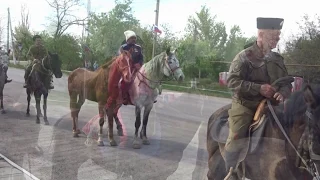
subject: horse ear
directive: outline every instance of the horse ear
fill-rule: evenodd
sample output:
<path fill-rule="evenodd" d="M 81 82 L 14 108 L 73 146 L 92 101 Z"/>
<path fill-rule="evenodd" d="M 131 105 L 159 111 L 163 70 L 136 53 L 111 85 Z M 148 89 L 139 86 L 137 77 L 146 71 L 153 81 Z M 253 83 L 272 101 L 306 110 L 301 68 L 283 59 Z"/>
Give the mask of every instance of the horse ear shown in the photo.
<path fill-rule="evenodd" d="M 304 98 L 306 103 L 312 108 L 314 108 L 316 104 L 316 99 L 312 90 L 310 86 L 311 85 L 306 85 L 306 88 L 305 86 L 303 93 L 304 91 Z"/>
<path fill-rule="evenodd" d="M 167 46 L 166 53 L 168 56 L 171 54 L 171 46 L 169 46 L 168 48 Z"/>

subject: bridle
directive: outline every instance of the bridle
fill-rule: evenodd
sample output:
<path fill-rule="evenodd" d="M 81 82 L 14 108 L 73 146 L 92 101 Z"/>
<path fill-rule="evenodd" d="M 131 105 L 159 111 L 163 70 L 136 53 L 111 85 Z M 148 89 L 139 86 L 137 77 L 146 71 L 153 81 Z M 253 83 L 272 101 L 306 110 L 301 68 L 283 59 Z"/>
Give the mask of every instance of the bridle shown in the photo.
<path fill-rule="evenodd" d="M 129 60 L 130 60 L 128 56 L 130 56 L 130 52 L 128 55 L 126 51 L 124 51 L 125 55 L 123 53 L 122 55 L 125 60 L 126 60 L 127 64 L 127 66 L 122 67 L 120 64 L 120 62 L 121 60 L 117 58 L 116 61 L 117 66 L 120 72 L 124 71 L 125 69 L 129 69 L 130 76 L 131 74 L 132 76 L 131 69 L 131 68 Z"/>
<path fill-rule="evenodd" d="M 140 81 L 139 86 L 141 82 L 142 83 L 143 83 L 148 87 L 151 89 L 155 89 L 157 86 L 161 85 L 164 79 L 164 77 L 161 79 L 157 81 L 154 81 L 148 78 L 142 73 L 139 70 L 138 73 L 144 78 L 142 79 L 141 80 L 139 76 L 136 77 L 140 80 L 138 81 Z M 168 56 L 166 54 L 166 59 L 164 64 L 168 71 L 169 71 L 170 75 L 170 77 L 173 77 L 169 80 L 176 79 L 174 76 L 174 72 L 179 69 L 181 68 L 178 66 L 176 66 L 172 68 L 171 67 L 169 64 L 168 60 Z M 150 83 L 145 82 L 144 79 L 148 80 L 148 81 L 153 83 L 156 84 L 155 87 L 152 87 L 148 84 Z"/>
<path fill-rule="evenodd" d="M 315 163 L 314 164 L 314 160 L 320 160 L 320 156 L 315 154 L 312 149 L 313 142 L 314 128 L 311 124 L 310 122 L 314 120 L 313 112 L 311 109 L 307 109 L 305 115 L 307 118 L 307 124 L 303 133 L 300 139 L 298 147 L 298 151 L 291 141 L 280 122 L 271 104 L 270 100 L 267 100 L 268 107 L 270 110 L 273 117 L 280 129 L 283 134 L 291 146 L 294 150 L 296 152 L 297 156 L 296 162 L 300 161 L 304 164 L 305 168 L 303 166 L 302 168 L 309 172 L 315 179 L 320 180 L 320 177 L 319 172 Z M 308 151 L 310 158 L 303 158 L 303 155 L 300 153 L 302 149 Z M 304 143 L 307 143 L 307 147 L 305 147 Z M 299 163 L 295 165 L 299 166 Z"/>

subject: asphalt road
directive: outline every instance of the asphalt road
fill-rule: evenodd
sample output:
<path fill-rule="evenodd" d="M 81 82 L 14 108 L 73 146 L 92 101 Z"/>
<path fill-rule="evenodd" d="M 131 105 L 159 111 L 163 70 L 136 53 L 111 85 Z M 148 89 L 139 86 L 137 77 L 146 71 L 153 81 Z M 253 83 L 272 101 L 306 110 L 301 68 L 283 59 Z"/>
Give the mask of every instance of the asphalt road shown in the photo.
<path fill-rule="evenodd" d="M 231 101 L 229 99 L 196 95 L 167 91 L 160 95 L 150 115 L 147 133 L 151 145 L 143 145 L 141 149 L 132 149 L 135 118 L 133 106 L 123 106 L 120 110 L 125 136 L 121 137 L 117 136 L 115 138 L 118 143 L 116 147 L 110 147 L 105 137 L 105 146 L 99 148 L 94 140 L 89 144 L 85 143 L 87 139 L 83 133 L 79 138 L 72 138 L 72 123 L 69 110 L 69 98 L 67 92 L 67 77 L 63 75 L 62 79 L 54 79 L 55 89 L 50 92 L 48 103 L 48 118 L 50 125 L 46 126 L 41 118 L 41 125 L 35 123 L 35 102 L 33 96 L 31 103 L 31 116 L 26 118 L 26 92 L 22 87 L 24 71 L 18 69 L 10 68 L 8 73 L 13 82 L 6 85 L 4 92 L 5 106 L 8 114 L 0 115 L 0 153 L 35 176 L 40 179 L 70 180 L 75 179 L 83 180 L 88 179 L 119 179 L 124 180 L 128 179 L 141 180 L 206 180 L 207 168 L 206 132 L 208 118 L 217 109 Z M 79 117 L 79 124 L 80 128 L 86 125 L 90 119 L 98 114 L 97 103 L 86 101 L 81 110 Z"/>

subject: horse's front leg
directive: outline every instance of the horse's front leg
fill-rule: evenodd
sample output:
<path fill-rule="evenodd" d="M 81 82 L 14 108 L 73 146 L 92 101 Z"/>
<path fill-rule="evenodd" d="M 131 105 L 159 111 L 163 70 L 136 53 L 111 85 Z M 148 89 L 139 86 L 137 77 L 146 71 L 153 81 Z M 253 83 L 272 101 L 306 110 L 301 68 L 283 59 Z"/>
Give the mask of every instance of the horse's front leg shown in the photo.
<path fill-rule="evenodd" d="M 141 143 L 138 137 L 138 133 L 141 123 L 141 106 L 140 108 L 137 104 L 135 107 L 136 120 L 135 123 L 135 132 L 133 144 L 133 148 L 136 149 L 140 149 L 141 147 Z"/>
<path fill-rule="evenodd" d="M 103 131 L 104 119 L 105 113 L 103 103 L 99 102 L 98 104 L 99 114 L 100 119 L 99 120 L 100 129 L 99 130 L 98 139 L 97 144 L 98 142 L 98 146 L 104 146 L 103 139 Z"/>
<path fill-rule="evenodd" d="M 45 125 L 49 125 L 49 123 L 47 119 L 47 100 L 48 94 L 47 92 L 44 96 L 43 108 L 44 114 L 43 116 L 44 118 Z M 40 113 L 41 115 L 41 112 Z"/>
<path fill-rule="evenodd" d="M 117 131 L 119 136 L 123 136 L 123 130 L 121 122 L 120 122 L 118 117 L 117 115 L 119 110 L 121 106 L 121 104 L 117 105 L 114 111 L 113 116 L 117 126 L 117 130 L 119 131 Z"/>
<path fill-rule="evenodd" d="M 0 90 L 0 110 L 1 114 L 5 114 L 6 113 L 4 109 L 3 100 L 3 90 L 4 89 Z"/>
<path fill-rule="evenodd" d="M 29 89 L 26 90 L 27 94 L 27 109 L 26 116 L 30 116 L 30 105 L 31 97 L 31 93 Z"/>
<path fill-rule="evenodd" d="M 142 143 L 145 145 L 149 145 L 150 143 L 147 137 L 146 133 L 148 121 L 149 115 L 153 106 L 153 102 L 152 104 L 150 104 L 146 106 L 145 107 L 143 118 L 143 124 L 142 128 L 140 132 L 140 138 L 142 139 Z"/>
<path fill-rule="evenodd" d="M 40 116 L 41 112 L 40 105 L 41 98 L 41 94 L 38 93 L 34 93 L 36 104 L 37 115 L 36 116 L 36 123 L 39 124 L 40 122 Z"/>
<path fill-rule="evenodd" d="M 114 109 L 115 108 L 111 107 L 107 109 L 108 126 L 108 135 L 109 141 L 111 146 L 117 146 L 117 142 L 114 140 L 113 131 L 113 123 L 114 113 Z"/>

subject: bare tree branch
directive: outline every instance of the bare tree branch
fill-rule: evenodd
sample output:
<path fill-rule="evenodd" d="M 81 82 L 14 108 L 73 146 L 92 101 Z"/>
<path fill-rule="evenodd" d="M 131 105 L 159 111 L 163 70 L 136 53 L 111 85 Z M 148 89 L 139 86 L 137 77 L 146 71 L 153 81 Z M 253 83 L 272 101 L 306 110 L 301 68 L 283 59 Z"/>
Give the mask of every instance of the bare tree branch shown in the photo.
<path fill-rule="evenodd" d="M 52 22 L 55 26 L 54 38 L 57 38 L 61 36 L 70 26 L 75 25 L 83 25 L 83 22 L 87 19 L 79 19 L 71 13 L 76 7 L 80 7 L 81 5 L 79 0 L 46 0 L 50 7 L 54 8 L 55 15 L 51 19 Z"/>

